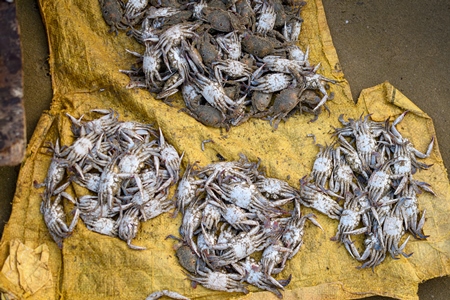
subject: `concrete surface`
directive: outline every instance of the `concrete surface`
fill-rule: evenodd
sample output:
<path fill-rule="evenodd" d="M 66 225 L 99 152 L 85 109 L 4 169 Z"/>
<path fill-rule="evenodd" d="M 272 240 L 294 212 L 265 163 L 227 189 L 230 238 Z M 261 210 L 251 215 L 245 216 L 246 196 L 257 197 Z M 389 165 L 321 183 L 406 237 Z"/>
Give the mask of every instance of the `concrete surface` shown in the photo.
<path fill-rule="evenodd" d="M 362 89 L 374 86 L 387 80 L 391 83 L 423 110 L 433 118 L 441 151 L 446 167 L 450 167 L 450 140 L 446 131 L 449 126 L 448 116 L 450 109 L 448 96 L 450 88 L 448 83 L 450 55 L 450 1 L 431 0 L 427 1 L 413 1 L 407 0 L 347 1 L 323 0 L 332 37 L 345 75 L 351 86 L 353 97 L 357 98 Z M 29 140 L 43 110 L 49 109 L 51 98 L 51 81 L 47 64 L 48 53 L 47 40 L 36 0 L 16 0 L 24 60 L 24 88 L 27 124 L 27 136 Z M 19 167 L 0 167 L 0 235 L 3 231 L 3 227 L 9 218 Z M 450 278 L 445 277 L 431 280 L 419 286 L 419 299 L 450 299 Z M 370 299 L 385 299 L 379 296 Z"/>

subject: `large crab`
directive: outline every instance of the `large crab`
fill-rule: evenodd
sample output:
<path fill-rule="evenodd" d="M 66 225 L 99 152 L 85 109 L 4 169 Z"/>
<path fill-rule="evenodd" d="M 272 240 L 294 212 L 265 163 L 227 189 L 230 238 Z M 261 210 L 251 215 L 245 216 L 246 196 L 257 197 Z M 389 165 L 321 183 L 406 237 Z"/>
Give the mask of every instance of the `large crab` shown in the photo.
<path fill-rule="evenodd" d="M 354 192 L 357 188 L 357 185 L 353 181 L 355 176 L 351 168 L 346 161 L 342 159 L 338 151 L 334 152 L 333 162 L 334 168 L 331 176 L 329 182 L 329 186 L 332 191 L 341 195 L 344 195 L 350 192 L 350 188 L 352 188 Z"/>

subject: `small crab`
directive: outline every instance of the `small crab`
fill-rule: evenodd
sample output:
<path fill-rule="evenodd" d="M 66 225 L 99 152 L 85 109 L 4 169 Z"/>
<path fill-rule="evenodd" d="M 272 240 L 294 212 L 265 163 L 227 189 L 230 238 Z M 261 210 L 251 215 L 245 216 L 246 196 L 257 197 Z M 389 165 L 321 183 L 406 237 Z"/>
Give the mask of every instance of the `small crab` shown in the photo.
<path fill-rule="evenodd" d="M 210 200 L 209 203 L 218 207 L 220 210 L 221 215 L 224 219 L 229 224 L 234 228 L 238 230 L 249 232 L 250 230 L 250 226 L 259 226 L 259 222 L 255 220 L 256 214 L 252 213 L 249 213 L 235 205 L 227 205 L 223 203 L 219 203 L 215 201 Z"/>
<path fill-rule="evenodd" d="M 339 219 L 343 209 L 337 202 L 325 193 L 316 185 L 308 183 L 304 176 L 300 181 L 301 188 L 300 191 L 300 202 L 304 205 L 315 209 L 325 214 L 329 217 L 333 219 Z M 343 198 L 338 195 L 332 195 L 341 198 Z M 329 190 L 328 193 L 332 193 Z"/>
<path fill-rule="evenodd" d="M 175 194 L 176 204 L 177 209 L 183 213 L 193 200 L 195 200 L 197 188 L 205 182 L 202 180 L 196 180 L 192 173 L 193 168 L 195 167 L 196 163 L 192 165 L 188 165 L 181 179 L 178 184 Z"/>
<path fill-rule="evenodd" d="M 418 220 L 419 215 L 418 206 L 418 202 L 415 190 L 411 185 L 407 190 L 404 191 L 398 205 L 402 215 L 405 229 L 412 233 L 415 238 L 424 239 L 428 237 L 422 233 L 422 229 L 424 225 L 425 221 L 425 216 L 426 210 L 423 210 L 420 220 Z"/>
<path fill-rule="evenodd" d="M 235 32 L 237 31 L 233 31 L 225 35 L 220 35 L 216 37 L 216 41 L 218 45 L 227 55 L 229 60 L 239 60 L 241 57 L 241 53 L 242 55 L 240 36 Z"/>
<path fill-rule="evenodd" d="M 69 237 L 72 233 L 77 223 L 79 217 L 80 211 L 76 208 L 75 213 L 70 225 L 68 227 L 64 220 L 66 216 L 64 212 L 63 207 L 61 204 L 62 197 L 63 197 L 75 203 L 76 203 L 71 196 L 64 192 L 58 194 L 53 202 L 51 201 L 51 197 L 47 195 L 42 195 L 43 201 L 41 202 L 40 211 L 43 214 L 45 223 L 48 229 L 50 234 L 59 247 L 61 249 L 63 245 L 62 243 L 63 239 Z"/>
<path fill-rule="evenodd" d="M 186 38 L 191 38 L 196 36 L 195 29 L 198 28 L 199 24 L 191 23 L 182 23 L 171 26 L 160 35 L 159 41 L 156 45 L 156 48 L 161 50 L 163 54 L 163 58 L 167 66 L 168 64 L 167 54 L 172 47 L 176 47 L 180 45 L 182 40 Z"/>
<path fill-rule="evenodd" d="M 329 186 L 332 191 L 341 195 L 345 195 L 346 193 L 350 192 L 350 186 L 354 190 L 358 187 L 353 181 L 354 177 L 355 177 L 351 167 L 341 158 L 340 153 L 336 150 L 333 156 L 334 166 L 332 174 L 329 182 Z"/>
<path fill-rule="evenodd" d="M 242 104 L 245 97 L 235 102 L 226 95 L 225 91 L 220 83 L 216 81 L 211 80 L 205 76 L 201 74 L 196 74 L 196 77 L 194 78 L 194 82 L 200 90 L 202 95 L 209 104 L 220 111 L 225 114 L 229 111 L 233 112 L 238 107 Z"/>
<path fill-rule="evenodd" d="M 178 182 L 179 178 L 179 172 L 181 161 L 183 157 L 184 153 L 180 157 L 176 150 L 173 146 L 166 142 L 161 129 L 159 129 L 160 135 L 159 143 L 160 151 L 160 157 L 164 164 L 170 175 L 170 180 L 168 180 L 169 184 Z"/>
<path fill-rule="evenodd" d="M 122 1 L 118 0 L 101 0 L 99 1 L 101 8 L 103 17 L 105 21 L 110 27 L 109 32 L 114 32 L 118 35 L 118 29 L 124 30 L 128 27 L 124 23 L 123 14 Z"/>
<path fill-rule="evenodd" d="M 281 237 L 281 241 L 285 246 L 291 250 L 288 255 L 286 259 L 292 259 L 298 252 L 303 243 L 304 227 L 307 220 L 311 221 L 313 224 L 323 230 L 322 226 L 315 220 L 316 216 L 311 213 L 301 217 L 299 212 L 293 216 L 289 220 Z"/>
<path fill-rule="evenodd" d="M 293 78 L 292 76 L 287 74 L 281 73 L 271 73 L 259 78 L 255 78 L 252 82 L 251 89 L 257 91 L 262 91 L 266 93 L 271 93 L 284 90 L 292 84 Z"/>
<path fill-rule="evenodd" d="M 403 252 L 404 247 L 405 248 L 410 236 L 407 238 L 401 246 L 399 246 L 400 240 L 404 233 L 403 222 L 400 209 L 398 206 L 399 201 L 396 207 L 392 210 L 390 215 L 386 216 L 383 225 L 384 243 L 386 246 L 387 251 L 391 254 L 392 258 L 397 259 L 398 254 L 402 254 L 406 258 L 411 256 L 413 254 L 407 254 Z"/>
<path fill-rule="evenodd" d="M 303 90 L 299 88 L 287 88 L 283 90 L 276 96 L 273 104 L 268 111 L 270 122 L 275 131 L 278 127 L 278 125 L 281 120 L 286 120 L 289 113 L 296 107 L 300 100 L 300 96 Z"/>
<path fill-rule="evenodd" d="M 191 280 L 199 283 L 206 288 L 214 290 L 224 291 L 229 292 L 241 292 L 247 294 L 248 290 L 240 282 L 243 276 L 238 274 L 229 274 L 218 271 L 213 271 L 205 267 L 206 271 L 203 271 L 197 268 L 197 276 L 192 275 L 188 273 L 185 273 L 187 277 Z"/>
<path fill-rule="evenodd" d="M 248 232 L 242 232 L 235 236 L 227 243 L 218 243 L 212 246 L 211 249 L 218 250 L 223 250 L 223 252 L 220 256 L 212 255 L 208 257 L 209 262 L 215 267 L 220 267 L 232 264 L 246 257 L 255 252 L 260 251 L 265 248 L 266 242 L 264 232 L 260 231 L 260 226 L 257 226 Z"/>
<path fill-rule="evenodd" d="M 144 250 L 147 248 L 140 246 L 138 246 L 131 244 L 132 239 L 135 238 L 138 231 L 139 221 L 139 212 L 137 208 L 131 208 L 126 210 L 122 217 L 118 221 L 119 224 L 118 229 L 118 234 L 119 238 L 127 242 L 129 248 L 137 250 Z"/>
<path fill-rule="evenodd" d="M 267 197 L 271 199 L 276 200 L 282 198 L 294 198 L 298 196 L 297 191 L 286 182 L 282 180 L 276 178 L 272 178 L 263 176 L 258 176 L 258 179 L 255 184 L 261 193 Z"/>
<path fill-rule="evenodd" d="M 95 219 L 87 218 L 83 219 L 84 222 L 87 228 L 92 231 L 105 235 L 113 237 L 116 237 L 118 234 L 118 227 L 119 225 L 115 219 L 109 218 L 104 217 L 104 218 Z"/>
<path fill-rule="evenodd" d="M 144 10 L 148 4 L 149 0 L 129 0 L 126 5 L 125 10 L 125 18 L 127 19 L 128 23 L 132 25 L 138 23 L 141 17 L 144 13 L 145 12 Z"/>
<path fill-rule="evenodd" d="M 251 75 L 251 70 L 248 66 L 241 62 L 236 60 L 228 59 L 223 61 L 213 62 L 212 65 L 214 70 L 215 76 L 218 82 L 223 82 L 223 76 L 222 72 L 232 78 L 237 78 L 235 81 L 241 81 L 247 80 L 250 81 Z M 226 81 L 229 83 L 234 81 Z"/>
<path fill-rule="evenodd" d="M 259 14 L 257 18 L 256 29 L 257 33 L 261 34 L 264 36 L 268 33 L 266 32 L 273 30 L 275 24 L 276 16 L 274 9 L 274 6 L 269 2 L 264 1 L 262 6 L 259 11 Z"/>
<path fill-rule="evenodd" d="M 353 197 L 347 200 L 344 204 L 344 208 L 341 214 L 339 221 L 338 229 L 336 235 L 330 239 L 333 241 L 339 241 L 343 243 L 348 248 L 347 240 L 348 242 L 348 235 L 352 234 L 352 235 L 364 233 L 369 230 L 365 227 L 354 230 L 359 224 L 361 219 L 361 215 L 365 212 L 366 209 L 362 209 L 359 202 L 357 197 Z"/>
<path fill-rule="evenodd" d="M 311 174 L 314 179 L 316 184 L 320 187 L 325 188 L 327 182 L 332 173 L 333 169 L 333 161 L 334 153 L 333 144 L 325 147 L 318 145 L 320 149 L 319 153 L 316 156 Z"/>
<path fill-rule="evenodd" d="M 278 281 L 274 278 L 265 274 L 263 270 L 263 267 L 260 262 L 256 262 L 252 257 L 246 257 L 246 259 L 232 265 L 240 274 L 244 276 L 243 280 L 244 280 L 248 283 L 253 285 L 261 289 L 269 291 L 275 294 L 278 298 L 282 299 L 282 295 L 278 289 L 284 290 L 284 286 L 288 284 L 290 280 L 284 281 Z"/>
<path fill-rule="evenodd" d="M 196 230 L 200 228 L 202 219 L 202 211 L 209 202 L 201 202 L 198 198 L 193 202 L 185 210 L 183 216 L 182 224 L 180 228 L 180 233 L 183 238 L 183 240 L 200 258 L 195 242 L 193 241 L 194 233 Z"/>
<path fill-rule="evenodd" d="M 263 250 L 261 261 L 261 265 L 263 266 L 264 272 L 266 276 L 270 276 L 273 274 L 278 274 L 284 269 L 285 263 L 292 250 L 284 245 L 282 241 L 278 240 L 267 247 Z"/>
<path fill-rule="evenodd" d="M 353 242 L 350 240 L 346 243 L 350 246 L 352 256 L 356 258 L 359 261 L 365 261 L 359 268 L 366 268 L 371 267 L 372 269 L 379 264 L 384 261 L 386 254 L 386 250 L 380 233 L 377 229 L 375 232 L 369 232 L 364 242 L 365 249 L 362 255 L 360 255 Z"/>

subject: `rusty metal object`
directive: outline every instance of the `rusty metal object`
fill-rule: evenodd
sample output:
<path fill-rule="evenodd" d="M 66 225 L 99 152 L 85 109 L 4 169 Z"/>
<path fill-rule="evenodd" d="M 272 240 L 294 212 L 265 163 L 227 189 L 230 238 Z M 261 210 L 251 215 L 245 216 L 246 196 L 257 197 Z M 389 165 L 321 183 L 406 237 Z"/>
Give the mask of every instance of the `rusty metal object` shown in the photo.
<path fill-rule="evenodd" d="M 25 115 L 23 99 L 22 59 L 18 23 L 16 17 L 16 4 L 4 1 L 0 1 L 0 40 L 0 165 L 16 165 L 22 162 L 26 145 L 26 136 Z"/>

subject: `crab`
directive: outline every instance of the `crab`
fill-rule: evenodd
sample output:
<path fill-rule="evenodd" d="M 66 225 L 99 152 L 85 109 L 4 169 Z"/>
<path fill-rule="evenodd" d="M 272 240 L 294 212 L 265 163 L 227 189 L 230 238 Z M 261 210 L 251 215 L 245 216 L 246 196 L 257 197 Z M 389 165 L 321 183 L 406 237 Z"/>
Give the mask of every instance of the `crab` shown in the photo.
<path fill-rule="evenodd" d="M 183 238 L 183 240 L 199 257 L 200 255 L 195 244 L 193 240 L 194 232 L 201 226 L 202 216 L 202 211 L 208 203 L 207 201 L 201 202 L 198 198 L 193 202 L 185 210 L 183 216 L 182 224 L 180 227 L 180 233 Z"/>
<path fill-rule="evenodd" d="M 51 201 L 51 197 L 45 194 L 42 195 L 42 200 L 40 208 L 40 212 L 43 214 L 45 223 L 48 229 L 51 236 L 61 249 L 63 245 L 62 243 L 63 239 L 69 237 L 72 233 L 74 229 L 77 224 L 80 212 L 78 209 L 75 209 L 74 215 L 72 220 L 69 226 L 65 223 L 65 215 L 61 201 L 63 197 L 71 201 L 75 204 L 76 203 L 71 196 L 64 192 L 58 194 L 53 202 Z"/>
<path fill-rule="evenodd" d="M 317 185 L 311 184 L 306 181 L 305 177 L 300 180 L 301 189 L 300 190 L 300 203 L 304 205 L 315 209 L 325 214 L 332 219 L 339 219 L 343 209 L 338 203 L 327 194 L 322 191 Z M 332 195 L 341 198 L 343 198 L 338 195 L 334 194 Z M 328 193 L 332 193 L 329 190 Z"/>
<path fill-rule="evenodd" d="M 168 171 L 170 175 L 170 180 L 167 181 L 169 185 L 178 182 L 179 178 L 179 172 L 181 161 L 183 157 L 184 153 L 180 157 L 176 150 L 173 146 L 166 142 L 160 127 L 159 131 L 160 135 L 159 143 L 160 151 L 160 159 L 164 162 L 165 166 Z M 163 185 L 160 189 L 167 187 Z"/>
<path fill-rule="evenodd" d="M 201 92 L 206 101 L 213 107 L 219 110 L 225 115 L 228 111 L 234 112 L 241 104 L 242 106 L 245 96 L 237 101 L 234 101 L 227 96 L 224 89 L 220 83 L 212 80 L 203 75 L 198 73 L 194 78 L 194 82 Z"/>
<path fill-rule="evenodd" d="M 176 205 L 177 209 L 183 213 L 193 200 L 195 200 L 197 189 L 205 182 L 202 180 L 196 180 L 192 173 L 194 166 L 195 168 L 196 162 L 192 165 L 188 164 L 182 178 L 179 182 L 175 193 Z"/>
<path fill-rule="evenodd" d="M 208 195 L 205 201 L 209 202 L 207 204 L 204 208 L 202 212 L 202 216 L 201 225 L 203 229 L 205 228 L 209 230 L 210 231 L 218 228 L 218 224 L 221 219 L 221 212 L 220 208 L 216 205 L 212 204 L 210 199 Z"/>
<path fill-rule="evenodd" d="M 213 183 L 213 190 L 219 194 L 224 200 L 249 211 L 255 213 L 259 211 L 271 215 L 276 216 L 282 213 L 282 211 L 276 208 L 293 200 L 290 198 L 274 201 L 270 201 L 262 195 L 254 184 L 249 184 L 246 182 L 242 182 L 238 181 L 227 184 L 222 184 L 220 187 Z M 214 193 L 211 193 L 212 197 L 219 201 L 220 201 L 215 195 Z"/>
<path fill-rule="evenodd" d="M 285 39 L 291 42 L 295 42 L 298 41 L 303 21 L 304 20 L 299 17 L 295 16 L 292 16 L 288 22 L 285 22 L 282 32 Z"/>
<path fill-rule="evenodd" d="M 384 243 L 386 246 L 387 251 L 391 254 L 392 258 L 397 259 L 397 255 L 401 254 L 408 259 L 413 253 L 407 254 L 403 252 L 404 247 L 405 248 L 410 236 L 407 238 L 401 246 L 399 246 L 400 240 L 404 233 L 403 220 L 400 209 L 398 205 L 399 201 L 396 207 L 392 210 L 390 215 L 386 216 L 384 220 L 383 225 Z"/>
<path fill-rule="evenodd" d="M 129 0 L 126 5 L 125 10 L 125 17 L 129 24 L 132 25 L 138 23 L 141 17 L 144 13 L 145 12 L 144 10 L 146 6 L 147 6 L 149 1 L 147 0 Z"/>
<path fill-rule="evenodd" d="M 226 74 L 232 78 L 237 78 L 235 81 L 241 81 L 248 80 L 250 83 L 251 74 L 251 69 L 245 64 L 239 61 L 231 59 L 227 59 L 222 61 L 214 62 L 212 64 L 214 70 L 215 76 L 218 82 L 223 82 L 223 77 L 222 72 Z M 229 83 L 234 81 L 226 81 Z"/>
<path fill-rule="evenodd" d="M 115 111 L 111 109 L 92 109 L 91 112 L 102 114 L 103 116 L 99 118 L 88 121 L 81 121 L 83 117 L 82 115 L 79 119 L 77 119 L 68 113 L 65 115 L 68 116 L 72 123 L 71 129 L 73 133 L 77 136 L 79 136 L 81 131 L 85 132 L 87 134 L 94 132 L 99 136 L 103 133 L 108 137 L 114 133 L 114 128 L 118 121 L 119 114 Z"/>
<path fill-rule="evenodd" d="M 83 161 L 90 152 L 95 147 L 100 148 L 103 136 L 102 133 L 99 138 L 95 132 L 91 132 L 87 135 L 84 130 L 80 131 L 81 136 L 71 145 L 66 149 L 60 153 L 60 157 L 65 157 L 66 160 L 74 164 L 80 162 L 79 165 L 83 165 Z"/>
<path fill-rule="evenodd" d="M 264 36 L 270 31 L 273 30 L 275 24 L 276 16 L 274 9 L 274 6 L 269 2 L 264 1 L 259 11 L 259 15 L 257 18 L 256 28 L 256 32 Z"/>
<path fill-rule="evenodd" d="M 118 234 L 119 238 L 127 242 L 128 247 L 135 250 L 144 250 L 147 248 L 140 246 L 138 246 L 131 244 L 132 239 L 135 238 L 138 230 L 139 222 L 139 212 L 137 208 L 131 208 L 126 210 L 122 217 L 118 221 L 119 224 L 118 229 Z"/>
<path fill-rule="evenodd" d="M 327 78 L 322 75 L 315 73 L 317 70 L 320 64 L 314 68 L 311 72 L 302 74 L 303 76 L 303 80 L 306 89 L 319 90 L 323 95 L 322 99 L 321 100 L 316 106 L 313 110 L 314 111 L 318 110 L 321 106 L 325 104 L 329 97 L 328 93 L 325 88 L 323 82 L 327 82 L 336 83 L 336 81 L 332 79 Z"/>
<path fill-rule="evenodd" d="M 118 35 L 118 29 L 124 30 L 128 27 L 124 24 L 123 13 L 122 2 L 118 0 L 100 0 L 99 2 L 101 7 L 102 15 L 105 21 L 110 27 L 109 32 L 115 32 L 116 35 Z"/>
<path fill-rule="evenodd" d="M 286 182 L 282 180 L 276 178 L 272 178 L 263 176 L 258 176 L 255 184 L 259 191 L 264 195 L 269 198 L 275 200 L 282 198 L 292 198 L 298 197 L 297 191 Z"/>
<path fill-rule="evenodd" d="M 349 136 L 355 138 L 356 149 L 359 156 L 365 167 L 371 166 L 375 165 L 374 161 L 373 154 L 377 152 L 377 143 L 376 138 L 383 135 L 389 140 L 390 138 L 383 123 L 370 121 L 369 119 L 370 115 L 365 116 L 363 120 L 362 115 L 358 120 L 350 119 L 346 122 L 341 114 L 338 119 L 345 126 L 344 128 L 336 129 L 335 133 L 340 137 L 343 136 Z M 344 138 L 340 138 L 341 142 L 343 142 Z"/>
<path fill-rule="evenodd" d="M 264 233 L 260 230 L 260 226 L 256 226 L 247 232 L 242 232 L 235 236 L 227 243 L 218 243 L 210 248 L 213 250 L 223 250 L 223 252 L 220 256 L 212 255 L 208 257 L 209 262 L 216 268 L 226 266 L 236 262 L 250 255 L 255 252 L 260 251 L 266 247 L 266 243 Z"/>
<path fill-rule="evenodd" d="M 249 213 L 235 205 L 227 205 L 223 203 L 219 203 L 215 201 L 210 200 L 209 203 L 219 208 L 221 215 L 224 219 L 229 224 L 234 228 L 238 230 L 249 232 L 250 230 L 250 226 L 259 226 L 259 222 L 255 220 L 256 214 L 254 213 Z"/>
<path fill-rule="evenodd" d="M 340 157 L 341 150 L 344 154 L 345 160 L 350 167 L 353 172 L 357 174 L 361 174 L 367 181 L 369 178 L 367 172 L 369 168 L 365 163 L 365 161 L 362 161 L 358 153 L 347 141 L 343 136 L 339 136 L 340 146 L 336 148 L 335 157 Z"/>
<path fill-rule="evenodd" d="M 113 237 L 116 237 L 118 234 L 118 227 L 119 225 L 115 219 L 109 218 L 103 217 L 105 218 L 101 218 L 95 219 L 87 218 L 83 219 L 84 222 L 87 228 L 92 231 L 105 235 Z"/>
<path fill-rule="evenodd" d="M 425 153 L 418 151 L 407 138 L 405 138 L 400 134 L 396 128 L 396 125 L 400 123 L 408 112 L 407 110 L 394 120 L 390 130 L 392 134 L 394 143 L 391 147 L 393 152 L 393 159 L 399 161 L 392 165 L 393 174 L 402 175 L 402 180 L 398 182 L 396 191 L 393 193 L 396 195 L 400 193 L 405 188 L 408 181 L 412 181 L 412 176 L 416 171 L 418 169 L 428 169 L 430 165 L 418 162 L 416 158 L 421 158 L 423 159 L 429 157 L 433 148 L 434 142 L 434 136 L 431 140 Z"/>
<path fill-rule="evenodd" d="M 229 33 L 235 30 L 243 29 L 242 27 L 241 21 L 238 16 L 220 8 L 216 7 L 209 7 L 202 8 L 201 15 L 202 13 L 202 20 L 209 24 L 211 28 L 217 31 Z"/>
<path fill-rule="evenodd" d="M 142 70 L 144 74 L 145 78 L 145 85 L 148 89 L 153 85 L 154 87 L 158 87 L 156 80 L 159 82 L 163 82 L 163 78 L 160 75 L 159 71 L 161 64 L 161 57 L 162 53 L 160 49 L 158 49 L 153 45 L 147 41 L 145 43 L 146 47 L 143 56 L 139 53 L 131 51 L 126 49 L 127 52 L 135 56 L 136 56 L 142 60 Z M 120 70 L 120 72 L 128 74 L 136 74 L 138 71 L 130 70 L 132 71 L 124 70 Z"/>
<path fill-rule="evenodd" d="M 278 298 L 282 299 L 282 295 L 278 289 L 284 290 L 284 286 L 286 286 L 290 280 L 287 280 L 288 282 L 282 281 L 280 282 L 271 276 L 267 276 L 263 271 L 263 267 L 260 262 L 256 262 L 254 258 L 250 257 L 246 257 L 246 259 L 232 265 L 240 274 L 244 276 L 243 280 L 250 284 L 255 286 L 263 290 L 269 291 L 275 294 Z"/>
<path fill-rule="evenodd" d="M 46 177 L 43 183 L 34 182 L 34 187 L 39 188 L 45 186 L 46 193 L 49 195 L 55 195 L 66 188 L 63 184 L 59 189 L 58 186 L 63 180 L 66 173 L 66 168 L 71 166 L 75 166 L 79 169 L 78 173 L 83 176 L 82 170 L 75 164 L 69 163 L 71 162 L 60 157 L 60 150 L 59 141 L 57 138 L 55 145 L 49 144 L 53 151 L 53 156 L 51 160 L 50 165 L 48 169 Z"/>
<path fill-rule="evenodd" d="M 242 24 L 245 25 L 253 32 L 255 32 L 256 28 L 255 29 L 256 21 L 256 17 L 255 12 L 253 9 L 249 0 L 238 0 L 234 3 L 235 5 L 235 10 L 239 15 L 243 17 L 243 22 L 248 22 Z"/>
<path fill-rule="evenodd" d="M 241 57 L 242 53 L 241 44 L 241 40 L 240 36 L 235 32 L 237 31 L 233 31 L 225 35 L 220 35 L 216 37 L 216 41 L 218 45 L 227 55 L 229 60 L 239 60 Z"/>
<path fill-rule="evenodd" d="M 115 128 L 115 132 L 120 144 L 122 149 L 126 150 L 130 149 L 136 145 L 136 141 L 143 142 L 151 136 L 157 136 L 157 135 L 152 125 L 140 123 L 132 121 L 127 121 L 125 122 L 120 122 Z"/>
<path fill-rule="evenodd" d="M 168 290 L 159 290 L 161 291 L 157 291 L 153 292 L 144 299 L 147 300 L 156 300 L 164 296 L 174 299 L 184 300 L 188 300 L 190 299 L 176 292 Z"/>
<path fill-rule="evenodd" d="M 71 177 L 71 181 L 72 181 L 81 186 L 84 187 L 93 192 L 98 192 L 99 190 L 100 174 L 94 173 L 87 173 L 83 175 L 83 178 L 76 176 Z"/>
<path fill-rule="evenodd" d="M 130 178 L 130 174 L 126 173 L 119 173 L 119 169 L 117 165 L 117 157 L 111 160 L 104 169 L 100 177 L 98 188 L 98 202 L 101 207 L 106 203 L 110 209 L 112 208 L 114 202 L 121 202 L 115 197 L 120 193 L 120 189 L 123 179 Z"/>
<path fill-rule="evenodd" d="M 263 267 L 265 276 L 270 276 L 273 274 L 277 274 L 281 272 L 284 268 L 288 256 L 292 253 L 292 249 L 285 246 L 281 240 L 279 240 L 266 247 L 263 252 L 261 260 L 261 264 Z"/>
<path fill-rule="evenodd" d="M 167 193 L 159 193 L 158 195 L 143 204 L 140 218 L 141 218 L 145 221 L 156 217 L 163 213 L 167 212 L 170 210 L 174 207 L 173 202 L 169 199 L 167 197 Z"/>
<path fill-rule="evenodd" d="M 372 204 L 376 204 L 380 198 L 381 198 L 390 190 L 391 184 L 391 179 L 397 179 L 403 175 L 394 175 L 391 171 L 390 166 L 398 162 L 398 160 L 391 160 L 385 162 L 381 167 L 373 172 L 368 181 L 366 189 L 368 192 L 368 196 Z"/>
<path fill-rule="evenodd" d="M 163 59 L 167 66 L 169 64 L 167 57 L 169 50 L 180 45 L 182 40 L 187 38 L 191 38 L 198 35 L 193 31 L 201 24 L 191 23 L 180 23 L 170 27 L 166 30 L 160 35 L 158 43 L 156 44 L 156 48 L 161 50 L 163 55 Z"/>
<path fill-rule="evenodd" d="M 291 74 L 292 73 L 292 69 L 301 71 L 304 65 L 304 62 L 302 61 L 295 60 L 283 58 L 279 56 L 270 55 L 263 57 L 262 61 L 265 65 L 264 68 L 273 72 L 278 72 L 282 73 Z"/>
<path fill-rule="evenodd" d="M 332 173 L 333 169 L 333 158 L 335 154 L 333 147 L 333 143 L 332 145 L 324 147 L 318 144 L 320 150 L 316 157 L 311 174 L 314 179 L 316 184 L 320 187 L 325 188 L 327 182 Z"/>
<path fill-rule="evenodd" d="M 344 203 L 344 208 L 341 214 L 339 221 L 338 229 L 335 236 L 329 239 L 335 241 L 339 241 L 343 243 L 347 249 L 351 253 L 350 248 L 349 250 L 347 241 L 349 241 L 348 236 L 353 235 L 364 233 L 368 231 L 367 227 L 364 227 L 356 229 L 359 224 L 361 220 L 361 215 L 369 208 L 363 208 L 362 209 L 357 197 L 352 197 Z"/>
<path fill-rule="evenodd" d="M 256 114 L 262 112 L 264 112 L 270 104 L 270 103 L 272 99 L 273 93 L 267 93 L 259 91 L 253 91 L 251 100 L 252 102 L 252 111 Z"/>
<path fill-rule="evenodd" d="M 423 234 L 422 231 L 425 221 L 425 216 L 426 210 L 423 210 L 420 220 L 418 220 L 419 215 L 418 206 L 418 202 L 414 188 L 411 185 L 408 189 L 403 192 L 402 196 L 399 201 L 399 207 L 403 220 L 405 230 L 408 230 L 417 239 L 425 239 L 429 236 Z"/>
<path fill-rule="evenodd" d="M 336 150 L 333 156 L 333 164 L 334 166 L 332 174 L 329 181 L 329 186 L 332 191 L 340 195 L 344 195 L 350 192 L 350 186 L 354 190 L 358 187 L 353 181 L 354 177 L 355 177 L 351 167 L 341 158 L 340 153 Z"/>
<path fill-rule="evenodd" d="M 282 73 L 271 73 L 259 78 L 255 78 L 252 83 L 251 89 L 257 91 L 262 91 L 266 93 L 271 93 L 281 91 L 285 89 L 291 85 L 294 78 L 290 75 Z"/>
<path fill-rule="evenodd" d="M 270 108 L 267 113 L 270 115 L 269 120 L 275 131 L 278 127 L 278 125 L 281 120 L 286 120 L 289 113 L 296 107 L 300 100 L 300 96 L 303 90 L 299 88 L 286 88 L 279 93 L 275 98 L 273 105 Z"/>
<path fill-rule="evenodd" d="M 207 268 L 204 268 L 207 270 L 203 271 L 197 268 L 197 276 L 195 276 L 185 272 L 186 276 L 191 280 L 199 283 L 206 288 L 214 290 L 229 292 L 241 292 L 246 294 L 249 292 L 240 281 L 243 276 L 238 274 L 229 274 L 218 271 L 213 271 Z"/>
<path fill-rule="evenodd" d="M 361 256 L 356 248 L 356 247 L 351 240 L 346 242 L 351 250 L 351 254 L 359 261 L 366 261 L 362 265 L 357 268 L 366 268 L 371 267 L 372 269 L 376 266 L 383 262 L 386 256 L 386 249 L 381 236 L 380 231 L 379 233 L 377 229 L 373 232 L 369 232 L 365 240 L 364 239 L 365 250 Z"/>
<path fill-rule="evenodd" d="M 301 217 L 299 212 L 293 216 L 289 220 L 281 237 L 281 241 L 284 246 L 290 250 L 287 259 L 292 259 L 298 252 L 303 243 L 304 227 L 307 220 L 311 221 L 313 224 L 323 230 L 322 226 L 315 220 L 316 216 L 311 213 Z"/>

